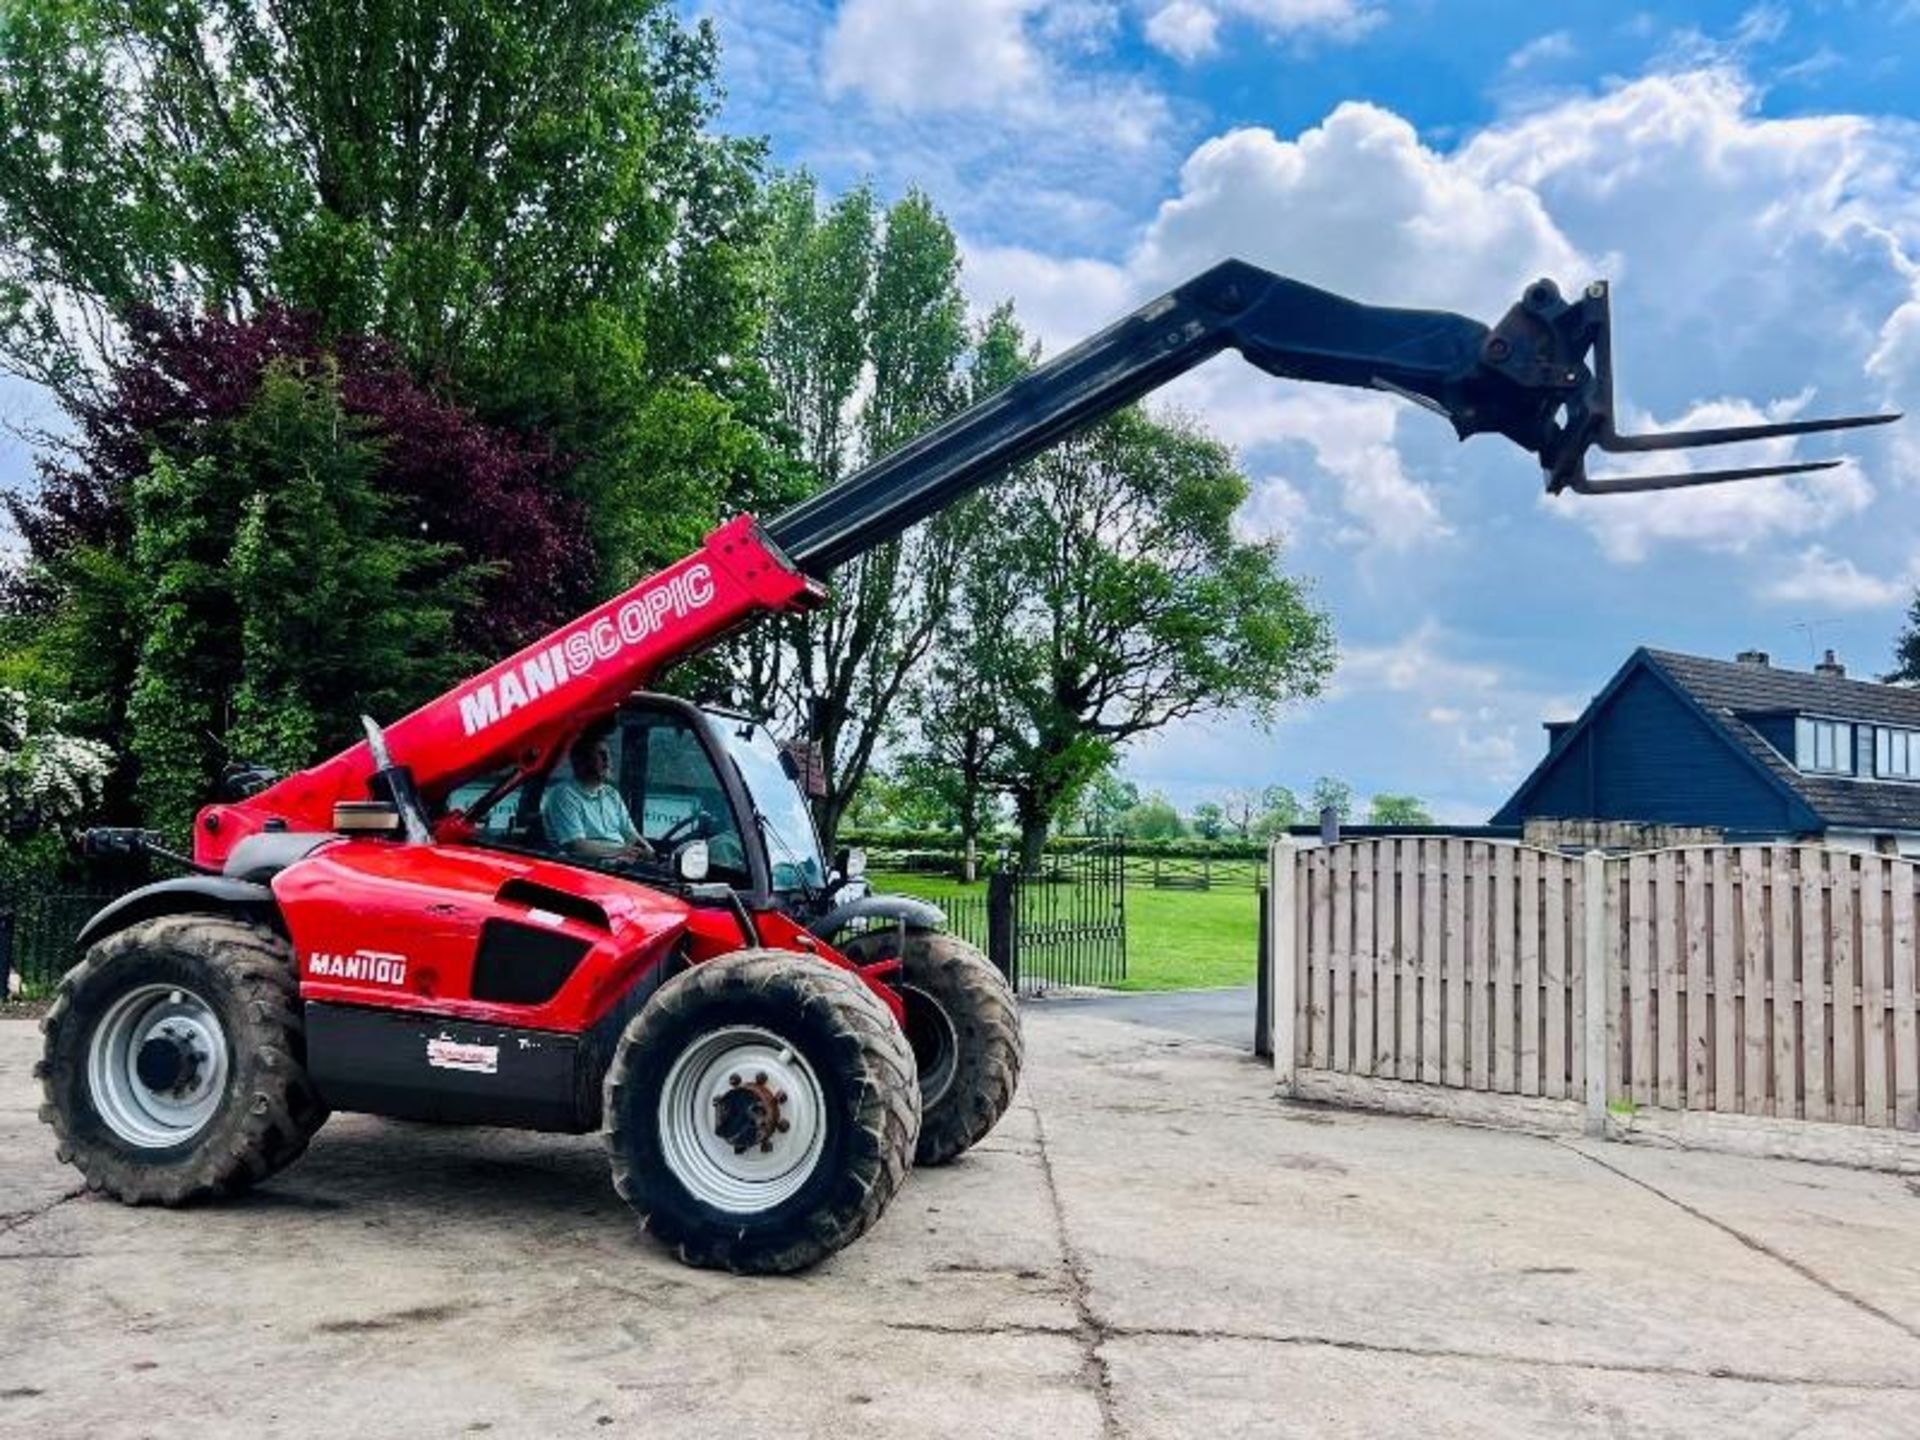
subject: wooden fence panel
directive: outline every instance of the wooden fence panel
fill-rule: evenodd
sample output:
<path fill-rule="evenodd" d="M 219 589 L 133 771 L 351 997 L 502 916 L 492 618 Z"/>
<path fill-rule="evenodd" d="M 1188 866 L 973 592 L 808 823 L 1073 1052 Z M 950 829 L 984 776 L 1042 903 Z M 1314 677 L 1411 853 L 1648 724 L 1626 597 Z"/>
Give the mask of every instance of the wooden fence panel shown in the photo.
<path fill-rule="evenodd" d="M 1293 861 L 1295 1062 L 1299 1067 L 1559 1100 L 1583 1096 L 1589 1052 L 1608 1056 L 1607 1094 L 1646 1106 L 1920 1129 L 1920 865 L 1896 857 L 1792 846 L 1687 847 L 1606 861 L 1606 920 L 1589 939 L 1583 862 L 1529 847 L 1452 836 L 1354 841 L 1299 853 Z M 1606 1013 L 1588 1015 L 1587 966 L 1602 966 Z"/>

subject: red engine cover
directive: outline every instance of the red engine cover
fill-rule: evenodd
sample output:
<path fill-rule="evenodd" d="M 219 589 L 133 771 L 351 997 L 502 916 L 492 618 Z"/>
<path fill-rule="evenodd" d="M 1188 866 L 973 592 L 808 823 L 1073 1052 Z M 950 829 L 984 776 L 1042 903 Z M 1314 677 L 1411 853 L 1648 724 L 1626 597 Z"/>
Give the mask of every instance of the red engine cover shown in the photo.
<path fill-rule="evenodd" d="M 689 927 L 690 907 L 677 898 L 619 878 L 523 856 L 464 846 L 411 846 L 376 840 L 347 840 L 326 847 L 278 874 L 272 885 L 295 945 L 303 999 L 430 1013 L 486 1023 L 576 1033 L 596 1022 L 648 967 L 662 959 Z M 474 968 L 484 924 L 496 918 L 575 938 L 591 947 L 556 993 L 538 1005 L 474 999 Z"/>

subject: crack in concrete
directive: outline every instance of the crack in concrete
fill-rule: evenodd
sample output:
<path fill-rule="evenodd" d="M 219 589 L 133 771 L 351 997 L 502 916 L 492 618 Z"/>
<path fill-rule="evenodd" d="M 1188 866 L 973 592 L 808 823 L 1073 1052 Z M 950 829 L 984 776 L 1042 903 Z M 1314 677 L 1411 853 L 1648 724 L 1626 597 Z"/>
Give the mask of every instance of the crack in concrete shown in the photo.
<path fill-rule="evenodd" d="M 1757 1238 L 1601 1158 L 1575 1145 L 1555 1139 L 1555 1144 L 1641 1189 L 1697 1220 L 1714 1228 L 1751 1250 L 1773 1261 L 1842 1302 L 1893 1327 L 1911 1339 L 1920 1340 L 1920 1329 L 1856 1293 L 1830 1280 L 1802 1262 L 1774 1248 Z"/>
<path fill-rule="evenodd" d="M 58 1207 L 87 1193 L 87 1187 L 83 1184 L 60 1194 L 50 1201 L 31 1209 L 0 1215 L 0 1235 L 9 1234 L 24 1227 Z"/>
<path fill-rule="evenodd" d="M 1324 1349 L 1395 1358 L 1453 1361 L 1518 1369 L 1539 1368 L 1652 1378 L 1713 1381 L 1790 1388 L 1807 1388 L 1873 1393 L 1920 1394 L 1920 1384 L 1885 1381 L 1837 1379 L 1710 1367 L 1507 1354 L 1500 1352 L 1386 1343 L 1301 1332 L 1253 1332 L 1222 1329 L 1104 1324 L 1099 1326 L 1102 1341 L 1117 1339 L 1219 1341 Z M 1083 1336 L 1083 1327 L 1009 1323 L 947 1324 L 936 1322 L 888 1321 L 888 1329 L 971 1338 L 1006 1336 L 1071 1339 Z"/>
<path fill-rule="evenodd" d="M 1075 1336 L 1081 1348 L 1081 1378 L 1096 1399 L 1104 1440 L 1117 1440 L 1124 1435 L 1113 1400 L 1111 1370 L 1100 1349 L 1111 1331 L 1091 1307 L 1091 1283 L 1083 1260 L 1069 1237 L 1062 1199 L 1050 1157 L 1044 1120 L 1037 1106 L 1030 1106 L 1034 1121 L 1039 1163 L 1052 1210 L 1067 1283 L 1067 1292 L 1075 1310 L 1076 1324 L 1072 1331 L 1058 1332 Z"/>

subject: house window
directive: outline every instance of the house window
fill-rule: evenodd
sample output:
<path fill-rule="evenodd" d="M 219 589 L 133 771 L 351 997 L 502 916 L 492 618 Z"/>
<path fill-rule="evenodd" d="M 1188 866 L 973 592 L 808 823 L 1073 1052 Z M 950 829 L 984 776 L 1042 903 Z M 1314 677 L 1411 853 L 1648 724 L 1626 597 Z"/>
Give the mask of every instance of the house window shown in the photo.
<path fill-rule="evenodd" d="M 1878 727 L 1875 736 L 1875 774 L 1881 778 L 1920 779 L 1920 732 Z"/>
<path fill-rule="evenodd" d="M 1813 773 L 1852 774 L 1854 770 L 1853 741 L 1853 727 L 1847 723 L 1799 717 L 1796 724 L 1797 764 L 1802 771 Z"/>

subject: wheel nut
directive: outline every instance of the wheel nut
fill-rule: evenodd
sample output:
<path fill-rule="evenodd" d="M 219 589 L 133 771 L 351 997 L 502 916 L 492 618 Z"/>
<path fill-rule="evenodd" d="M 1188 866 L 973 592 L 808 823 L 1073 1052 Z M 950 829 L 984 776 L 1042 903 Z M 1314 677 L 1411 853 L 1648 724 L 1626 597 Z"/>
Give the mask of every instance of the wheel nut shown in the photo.
<path fill-rule="evenodd" d="M 762 1153 L 770 1152 L 772 1148 L 771 1141 L 762 1141 L 759 1148 Z"/>
<path fill-rule="evenodd" d="M 759 1085 L 765 1085 L 769 1079 L 765 1071 L 756 1073 L 755 1083 Z"/>
<path fill-rule="evenodd" d="M 775 1128 L 778 1133 L 787 1133 L 790 1129 L 790 1122 L 784 1119 L 778 1121 Z"/>
<path fill-rule="evenodd" d="M 774 1099 L 777 1104 L 783 1104 L 787 1102 L 788 1096 L 786 1092 L 782 1091 L 776 1093 Z"/>
<path fill-rule="evenodd" d="M 737 1088 L 742 1084 L 741 1077 L 737 1074 L 732 1074 L 729 1078 L 729 1086 Z"/>

